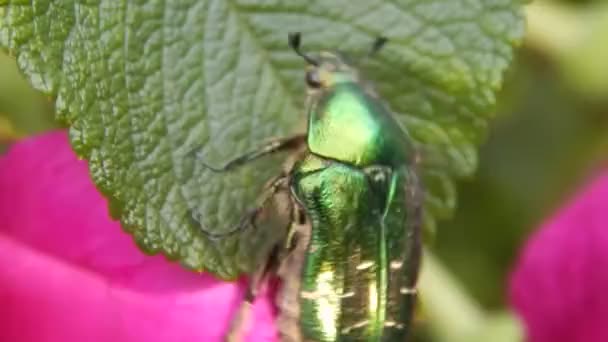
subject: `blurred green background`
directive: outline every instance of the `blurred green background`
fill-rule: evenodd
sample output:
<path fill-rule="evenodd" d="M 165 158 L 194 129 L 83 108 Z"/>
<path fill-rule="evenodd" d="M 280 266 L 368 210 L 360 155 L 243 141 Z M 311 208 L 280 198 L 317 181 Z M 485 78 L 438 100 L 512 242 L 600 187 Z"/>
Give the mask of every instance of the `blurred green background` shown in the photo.
<path fill-rule="evenodd" d="M 440 224 L 435 242 L 430 247 L 454 281 L 459 282 L 471 300 L 490 312 L 499 312 L 506 307 L 506 290 L 509 272 L 526 237 L 571 194 L 600 167 L 608 165 L 608 43 L 608 1 L 577 1 L 539 0 L 526 7 L 528 19 L 527 37 L 506 80 L 497 108 L 496 119 L 492 121 L 486 143 L 481 147 L 479 169 L 474 178 L 459 182 L 459 201 L 457 213 L 452 220 Z M 57 127 L 52 120 L 52 102 L 31 89 L 18 72 L 14 59 L 0 52 L 0 154 L 13 140 Z"/>
<path fill-rule="evenodd" d="M 575 190 L 608 160 L 608 1 L 539 1 L 527 6 L 527 39 L 519 53 L 500 96 L 495 120 L 491 124 L 487 142 L 481 147 L 479 169 L 473 180 L 459 182 L 459 198 L 458 209 L 454 219 L 440 225 L 433 249 L 452 272 L 463 282 L 474 298 L 488 308 L 498 308 L 504 305 L 508 273 L 524 240 L 546 217 L 559 208 Z"/>

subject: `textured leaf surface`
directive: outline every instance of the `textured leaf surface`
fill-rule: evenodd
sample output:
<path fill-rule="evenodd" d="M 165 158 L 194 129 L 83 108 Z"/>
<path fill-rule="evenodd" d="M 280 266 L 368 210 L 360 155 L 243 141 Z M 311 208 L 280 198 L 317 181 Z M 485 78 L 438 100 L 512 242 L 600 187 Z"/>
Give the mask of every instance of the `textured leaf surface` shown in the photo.
<path fill-rule="evenodd" d="M 231 175 L 211 174 L 187 152 L 194 150 L 216 166 L 272 137 L 283 136 L 302 128 L 304 103 L 303 62 L 288 49 L 286 42 L 287 31 L 302 31 L 305 50 L 338 49 L 362 55 L 376 36 L 383 35 L 391 39 L 386 48 L 363 68 L 412 135 L 422 146 L 427 194 L 428 223 L 451 212 L 455 204 L 453 178 L 471 175 L 476 166 L 476 145 L 482 140 L 504 72 L 512 59 L 513 47 L 521 38 L 524 26 L 519 0 L 368 0 L 362 1 L 163 0 L 80 0 L 47 1 L 0 0 L 0 44 L 9 50 L 35 87 L 55 97 L 58 117 L 70 126 L 71 143 L 79 155 L 89 160 L 91 174 L 98 187 L 109 199 L 113 214 L 146 252 L 161 252 L 193 269 L 206 269 L 226 279 L 250 269 L 255 253 L 268 238 L 262 229 L 219 241 L 207 240 L 200 227 L 219 232 L 230 229 L 253 202 L 266 180 L 279 169 L 280 158 L 264 161 Z"/>

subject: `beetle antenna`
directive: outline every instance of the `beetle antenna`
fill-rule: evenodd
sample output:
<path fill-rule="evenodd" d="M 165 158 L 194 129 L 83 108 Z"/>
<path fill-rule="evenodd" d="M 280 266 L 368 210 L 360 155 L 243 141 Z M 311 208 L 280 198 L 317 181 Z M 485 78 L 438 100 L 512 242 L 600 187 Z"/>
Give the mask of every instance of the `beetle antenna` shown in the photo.
<path fill-rule="evenodd" d="M 372 46 L 367 56 L 368 57 L 372 57 L 381 50 L 383 46 L 387 43 L 388 39 L 388 38 L 382 36 L 378 36 L 380 37 L 377 37 Z"/>
<path fill-rule="evenodd" d="M 382 36 L 378 36 L 373 43 L 370 49 L 367 54 L 359 58 L 358 62 L 361 63 L 368 60 L 370 58 L 371 58 L 381 50 L 383 46 L 387 43 L 388 39 L 388 38 Z"/>
<path fill-rule="evenodd" d="M 319 66 L 319 62 L 313 58 L 304 53 L 300 50 L 301 40 L 301 36 L 300 32 L 296 32 L 294 33 L 289 33 L 288 36 L 288 43 L 291 48 L 308 63 L 315 66 Z"/>

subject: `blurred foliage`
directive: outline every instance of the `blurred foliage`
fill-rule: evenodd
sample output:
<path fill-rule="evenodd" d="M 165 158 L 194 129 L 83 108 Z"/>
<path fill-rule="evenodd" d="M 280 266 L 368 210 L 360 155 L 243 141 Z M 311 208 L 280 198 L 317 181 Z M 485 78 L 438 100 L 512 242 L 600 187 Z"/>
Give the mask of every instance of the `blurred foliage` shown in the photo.
<path fill-rule="evenodd" d="M 556 71 L 569 85 L 571 91 L 595 101 L 604 101 L 608 95 L 608 50 L 608 44 L 606 44 L 606 34 L 608 30 L 608 2 L 604 1 L 591 3 L 584 6 L 576 6 L 566 3 L 559 3 L 544 1 L 537 1 L 528 7 L 528 16 L 529 28 L 527 37 L 530 48 L 544 53 L 550 61 L 559 66 Z"/>
<path fill-rule="evenodd" d="M 33 134 L 57 127 L 57 125 L 53 120 L 53 109 L 52 102 L 41 94 L 33 90 L 18 71 L 14 59 L 1 52 L 0 53 L 0 153 L 5 145 L 20 137 Z"/>
<path fill-rule="evenodd" d="M 481 149 L 479 169 L 474 178 L 459 184 L 458 210 L 453 220 L 441 223 L 433 250 L 446 268 L 480 306 L 471 312 L 481 309 L 500 310 L 504 308 L 509 272 L 526 237 L 596 170 L 608 160 L 608 47 L 604 37 L 608 36 L 608 1 L 549 1 L 538 0 L 528 7 L 529 32 L 525 47 L 521 51 L 499 99 L 498 118 L 493 121 L 488 140 Z M 0 133 L 30 134 L 52 127 L 49 102 L 28 88 L 15 70 L 14 61 L 0 54 Z M 433 326 L 426 323 L 432 314 L 431 303 L 424 303 L 420 335 L 426 337 Z M 510 321 L 499 314 L 492 321 L 502 329 L 512 329 Z"/>
<path fill-rule="evenodd" d="M 480 152 L 480 166 L 473 180 L 459 183 L 459 206 L 455 219 L 441 224 L 434 249 L 446 266 L 462 280 L 467 288 L 486 308 L 498 308 L 505 304 L 508 273 L 527 235 L 555 210 L 608 158 L 608 57 L 598 57 L 608 51 L 608 45 L 595 43 L 599 38 L 608 35 L 608 8 L 604 3 L 588 3 L 567 7 L 561 3 L 538 1 L 528 9 L 529 30 L 527 43 L 518 58 L 499 101 L 498 117 L 493 123 L 488 140 Z M 589 41 L 579 41 L 580 47 L 566 51 L 554 49 L 553 44 L 561 39 L 565 24 L 553 18 L 543 18 L 552 26 L 546 27 L 532 20 L 539 18 L 538 8 L 548 9 L 543 15 L 566 14 L 575 20 L 568 30 L 584 32 Z M 602 25 L 594 21 L 588 23 L 581 17 L 600 10 L 592 16 L 607 18 Z M 606 86 L 597 86 L 596 76 L 606 82 Z M 587 87 L 579 86 L 586 79 L 594 85 Z M 573 59 L 580 50 L 579 60 Z M 569 56 L 562 60 L 561 52 Z M 591 65 L 598 67 L 590 72 Z M 581 68 L 573 68 L 574 63 Z M 596 30 L 603 25 L 602 31 Z"/>

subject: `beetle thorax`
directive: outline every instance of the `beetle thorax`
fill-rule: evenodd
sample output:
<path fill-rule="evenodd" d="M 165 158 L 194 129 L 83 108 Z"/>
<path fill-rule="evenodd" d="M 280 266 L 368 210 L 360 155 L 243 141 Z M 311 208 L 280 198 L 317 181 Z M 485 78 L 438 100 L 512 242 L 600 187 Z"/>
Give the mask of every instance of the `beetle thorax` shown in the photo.
<path fill-rule="evenodd" d="M 309 107 L 308 140 L 309 149 L 314 153 L 326 157 L 361 166 L 377 164 L 391 164 L 395 156 L 406 155 L 400 138 L 403 134 L 398 124 L 384 107 L 374 98 L 368 94 L 359 83 L 351 82 L 342 82 L 313 96 Z"/>

